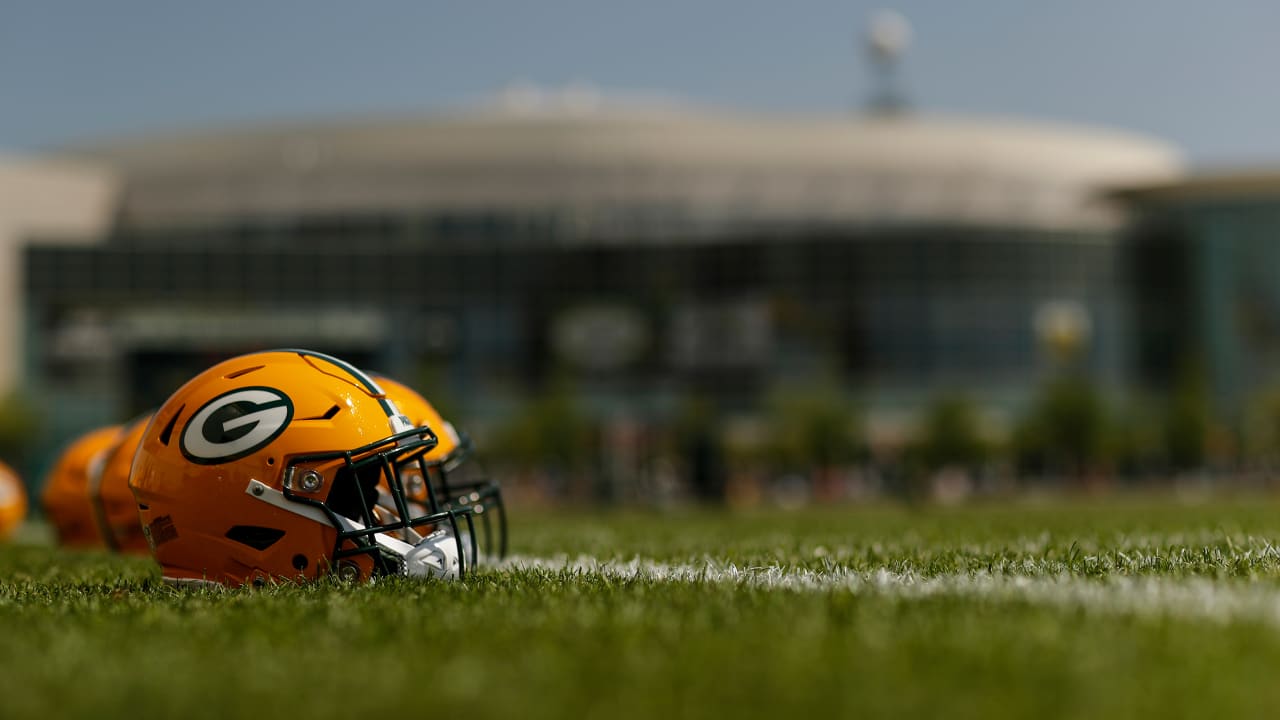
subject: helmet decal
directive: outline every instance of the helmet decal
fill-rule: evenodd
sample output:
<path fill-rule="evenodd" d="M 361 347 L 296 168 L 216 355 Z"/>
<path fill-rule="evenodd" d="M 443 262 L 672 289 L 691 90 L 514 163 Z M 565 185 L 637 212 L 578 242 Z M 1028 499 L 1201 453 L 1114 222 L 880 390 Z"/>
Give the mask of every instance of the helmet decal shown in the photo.
<path fill-rule="evenodd" d="M 224 463 L 244 457 L 264 447 L 277 437 L 287 427 L 293 416 L 294 408 L 292 400 L 279 389 L 260 386 L 236 389 L 218 396 L 201 407 L 186 423 L 180 437 L 180 451 L 190 462 L 206 465 Z"/>

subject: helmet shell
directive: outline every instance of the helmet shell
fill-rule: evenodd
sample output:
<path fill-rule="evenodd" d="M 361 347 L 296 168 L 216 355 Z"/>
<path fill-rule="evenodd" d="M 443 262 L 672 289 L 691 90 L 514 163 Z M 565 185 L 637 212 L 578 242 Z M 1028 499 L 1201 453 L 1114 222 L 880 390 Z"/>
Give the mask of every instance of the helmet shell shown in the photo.
<path fill-rule="evenodd" d="M 6 540 L 12 537 L 25 519 L 28 508 L 27 496 L 22 480 L 12 468 L 6 464 L 0 462 L 0 540 Z"/>
<path fill-rule="evenodd" d="M 337 506 L 342 463 L 341 459 L 302 468 L 292 465 L 298 459 L 325 453 L 346 453 L 381 442 L 411 426 L 368 376 L 338 359 L 304 350 L 283 350 L 250 354 L 227 360 L 201 373 L 175 392 L 157 411 L 143 434 L 128 478 L 149 545 L 166 578 L 177 581 L 205 581 L 235 585 L 279 579 L 313 579 L 333 566 L 331 559 L 337 545 L 338 527 L 318 516 L 315 506 L 284 498 L 287 492 L 311 502 Z M 343 577 L 367 579 L 373 572 L 373 557 L 356 555 L 340 563 Z M 316 471 L 323 480 L 312 492 L 286 485 L 286 474 L 306 469 Z"/>
<path fill-rule="evenodd" d="M 450 457 L 460 447 L 460 440 L 455 430 L 423 395 L 402 383 L 386 376 L 378 375 L 377 382 L 384 390 L 387 396 L 394 401 L 399 409 L 414 424 L 431 428 L 438 437 L 438 445 L 424 456 L 428 462 L 438 462 Z"/>
<path fill-rule="evenodd" d="M 103 547 L 103 542 L 95 517 L 95 512 L 88 493 L 89 477 L 99 473 L 109 451 L 117 442 L 122 429 L 122 425 L 110 425 L 89 431 L 77 437 L 62 451 L 46 477 L 41 494 L 41 502 L 44 512 L 54 527 L 58 542 L 63 546 L 84 548 Z"/>
<path fill-rule="evenodd" d="M 103 544 L 111 550 L 127 554 L 147 555 L 149 550 L 139 519 L 138 508 L 128 483 L 132 461 L 151 415 L 145 415 L 128 424 L 108 450 L 97 474 L 89 474 L 89 499 L 95 510 L 94 515 Z"/>

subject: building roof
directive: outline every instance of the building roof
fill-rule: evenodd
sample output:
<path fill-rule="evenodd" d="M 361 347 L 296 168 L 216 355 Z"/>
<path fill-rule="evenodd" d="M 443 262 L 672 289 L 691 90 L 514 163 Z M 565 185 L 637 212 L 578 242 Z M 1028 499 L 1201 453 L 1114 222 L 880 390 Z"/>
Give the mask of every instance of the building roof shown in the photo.
<path fill-rule="evenodd" d="M 1209 170 L 1199 171 L 1187 176 L 1134 185 L 1120 186 L 1112 190 L 1113 196 L 1131 203 L 1142 204 L 1264 200 L 1273 202 L 1280 198 L 1280 170 L 1273 168 L 1255 168 L 1253 169 Z"/>
<path fill-rule="evenodd" d="M 548 213 L 588 224 L 613 218 L 649 215 L 692 225 L 771 223 L 949 223 L 1072 229 L 1110 224 L 1114 213 L 1097 194 L 1102 187 L 1163 181 L 1178 177 L 1183 166 L 1178 151 L 1156 140 L 1111 131 L 1018 122 L 907 115 L 869 116 L 790 116 L 739 114 L 670 105 L 603 106 L 595 103 L 530 104 L 509 102 L 411 118 L 265 125 L 104 142 L 69 150 L 70 155 L 103 163 L 121 174 L 126 185 L 120 220 L 131 227 L 156 227 L 318 214 L 473 212 Z"/>

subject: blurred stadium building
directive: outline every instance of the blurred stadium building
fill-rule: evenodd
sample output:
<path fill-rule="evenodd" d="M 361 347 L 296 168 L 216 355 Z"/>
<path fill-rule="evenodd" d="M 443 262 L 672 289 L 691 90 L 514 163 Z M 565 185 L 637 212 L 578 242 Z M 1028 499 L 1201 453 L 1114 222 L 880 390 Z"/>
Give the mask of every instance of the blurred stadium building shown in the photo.
<path fill-rule="evenodd" d="M 1124 133 L 1074 127 L 884 112 L 848 117 L 760 116 L 657 103 L 606 103 L 590 93 L 520 91 L 468 110 L 400 120 L 251 127 L 106 142 L 59 152 L 57 161 L 87 165 L 96 196 L 67 203 L 78 187 L 38 193 L 61 208 L 80 203 L 98 224 L 17 226 L 25 245 L 25 343 L 11 343 L 5 362 L 22 364 L 24 385 L 48 399 L 59 436 L 159 404 L 182 380 L 221 356 L 266 346 L 313 346 L 430 386 L 458 413 L 479 422 L 501 417 L 523 396 L 569 381 L 595 417 L 669 423 L 686 394 L 697 393 L 725 415 L 750 418 L 773 387 L 818 376 L 831 378 L 865 409 L 872 433 L 888 437 L 936 391 L 963 387 L 997 414 L 1021 408 L 1051 361 L 1045 341 L 1078 345 L 1081 364 L 1110 388 L 1132 383 L 1135 334 L 1121 249 L 1122 209 L 1104 189 L 1173 180 L 1182 173 L 1179 152 L 1164 143 Z M 114 198 L 107 224 L 101 225 L 103 197 Z"/>
<path fill-rule="evenodd" d="M 1203 379 L 1216 416 L 1237 420 L 1256 414 L 1259 402 L 1272 401 L 1280 376 L 1280 246 L 1275 242 L 1280 229 L 1280 171 L 1253 169 L 1247 170 L 1203 172 L 1179 179 L 1116 190 L 1115 195 L 1130 207 L 1132 218 L 1124 245 L 1132 268 L 1132 302 L 1138 330 L 1133 360 L 1139 375 L 1160 388 L 1178 384 L 1180 375 L 1192 371 Z"/>
<path fill-rule="evenodd" d="M 61 248 L 100 242 L 109 230 L 116 203 L 116 180 L 108 170 L 97 164 L 76 163 L 63 160 L 25 158 L 0 156 L 0 344 L 0 392 L 11 390 L 26 383 L 29 377 L 26 368 L 29 358 L 24 354 L 26 318 L 23 314 L 25 278 L 23 273 L 25 248 L 47 239 L 56 239 Z"/>

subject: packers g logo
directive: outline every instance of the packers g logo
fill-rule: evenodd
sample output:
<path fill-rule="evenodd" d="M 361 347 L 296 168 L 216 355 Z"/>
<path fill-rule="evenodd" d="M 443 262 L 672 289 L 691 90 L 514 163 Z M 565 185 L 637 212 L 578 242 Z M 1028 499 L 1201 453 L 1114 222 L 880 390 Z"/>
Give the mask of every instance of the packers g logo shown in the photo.
<path fill-rule="evenodd" d="M 198 410 L 186 423 L 180 437 L 180 451 L 189 461 L 199 464 L 217 464 L 242 458 L 260 449 L 272 441 L 287 427 L 293 416 L 294 408 L 291 399 L 279 390 L 267 387 L 250 387 L 235 390 L 216 397 Z"/>

